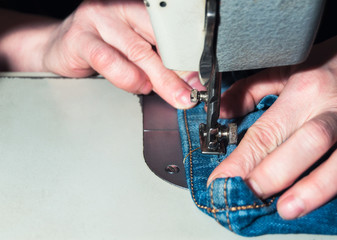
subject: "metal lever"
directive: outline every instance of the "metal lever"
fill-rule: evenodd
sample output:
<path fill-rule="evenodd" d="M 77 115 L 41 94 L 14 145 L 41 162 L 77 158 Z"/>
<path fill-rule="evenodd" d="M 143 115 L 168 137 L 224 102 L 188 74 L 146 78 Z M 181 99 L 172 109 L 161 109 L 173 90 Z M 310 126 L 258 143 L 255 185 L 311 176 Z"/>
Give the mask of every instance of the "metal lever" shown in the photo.
<path fill-rule="evenodd" d="M 208 82 L 210 79 L 211 72 L 213 67 L 216 63 L 214 61 L 216 60 L 215 49 L 215 42 L 217 16 L 217 0 L 207 0 L 206 5 L 205 29 L 206 31 L 204 45 L 203 53 L 202 54 L 199 65 L 199 75 L 201 83 L 205 86 Z"/>
<path fill-rule="evenodd" d="M 207 124 L 200 124 L 199 128 L 200 144 L 202 153 L 209 154 L 221 154 L 225 153 L 227 144 L 235 144 L 237 141 L 237 128 L 236 124 L 231 124 L 227 127 L 220 124 L 218 122 L 220 110 L 221 88 L 221 74 L 218 70 L 218 67 L 216 55 L 217 15 L 218 0 L 207 0 L 206 7 L 206 12 L 205 25 L 206 31 L 204 49 L 200 61 L 199 70 L 200 80 L 203 85 L 207 85 L 207 92 L 199 92 L 196 90 L 192 90 L 191 95 L 191 101 L 202 101 L 206 103 L 207 107 Z"/>

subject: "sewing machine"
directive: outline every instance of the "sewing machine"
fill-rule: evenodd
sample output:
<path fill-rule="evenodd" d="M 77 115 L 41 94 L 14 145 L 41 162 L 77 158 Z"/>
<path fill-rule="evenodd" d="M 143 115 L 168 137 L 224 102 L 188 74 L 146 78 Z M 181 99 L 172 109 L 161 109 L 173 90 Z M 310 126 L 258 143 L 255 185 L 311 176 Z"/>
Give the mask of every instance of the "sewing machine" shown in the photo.
<path fill-rule="evenodd" d="M 275 0 L 171 0 L 165 1 L 157 0 L 145 0 L 144 2 L 148 9 L 155 34 L 160 55 L 165 66 L 169 69 L 187 71 L 198 71 L 201 83 L 207 87 L 207 91 L 200 92 L 192 89 L 191 100 L 196 102 L 203 101 L 207 107 L 207 115 L 206 124 L 201 123 L 199 128 L 201 151 L 206 154 L 220 154 L 225 153 L 226 145 L 237 143 L 236 125 L 223 126 L 218 123 L 220 106 L 222 72 L 239 71 L 297 64 L 305 60 L 309 53 L 319 25 L 324 6 L 325 0 L 295 0 L 291 1 Z M 167 129 L 165 124 L 158 135 L 158 129 L 151 131 L 151 127 L 144 128 L 144 153 L 147 163 L 155 173 L 168 181 L 172 182 L 172 177 L 166 173 L 163 166 L 158 166 L 158 162 L 165 165 L 169 168 L 173 166 L 183 168 L 180 163 L 182 158 L 177 157 L 177 153 L 171 158 L 161 154 L 160 141 L 156 139 L 156 147 L 149 147 L 154 138 L 159 139 L 166 136 L 163 146 L 167 146 L 167 142 L 175 143 L 175 149 L 180 149 L 179 138 L 176 134 L 168 141 L 168 129 L 172 133 L 172 128 Z M 144 108 L 153 117 L 158 109 L 169 109 L 169 107 L 155 107 L 153 112 L 146 107 L 150 105 L 145 103 Z M 144 126 L 149 122 L 144 114 Z M 178 185 L 185 186 L 183 180 L 179 180 Z M 178 132 L 176 125 L 173 129 Z M 158 105 L 164 106 L 165 102 Z M 160 116 L 157 121 L 161 121 Z"/>

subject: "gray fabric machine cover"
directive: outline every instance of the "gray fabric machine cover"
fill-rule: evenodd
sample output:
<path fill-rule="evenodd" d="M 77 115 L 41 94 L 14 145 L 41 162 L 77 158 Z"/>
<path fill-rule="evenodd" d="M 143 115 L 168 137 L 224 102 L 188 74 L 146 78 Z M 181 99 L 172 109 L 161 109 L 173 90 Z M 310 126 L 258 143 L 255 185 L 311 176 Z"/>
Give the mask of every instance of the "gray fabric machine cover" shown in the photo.
<path fill-rule="evenodd" d="M 249 0 L 221 0 L 220 5 L 220 20 L 218 29 L 217 50 L 217 54 L 220 71 L 227 71 L 252 69 L 284 65 L 290 65 L 298 63 L 305 60 L 309 52 L 319 25 L 321 15 L 324 5 L 324 1 L 320 0 Z"/>

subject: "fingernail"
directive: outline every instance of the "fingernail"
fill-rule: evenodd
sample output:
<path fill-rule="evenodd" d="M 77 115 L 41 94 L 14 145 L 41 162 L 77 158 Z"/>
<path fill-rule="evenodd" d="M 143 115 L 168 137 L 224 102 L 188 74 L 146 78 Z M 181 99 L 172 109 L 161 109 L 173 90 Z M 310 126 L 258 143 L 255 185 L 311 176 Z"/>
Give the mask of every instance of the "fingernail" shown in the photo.
<path fill-rule="evenodd" d="M 259 185 L 252 179 L 248 179 L 247 183 L 248 185 L 251 189 L 258 197 L 262 197 L 263 195 L 263 193 Z"/>
<path fill-rule="evenodd" d="M 195 105 L 195 103 L 192 103 L 190 100 L 190 90 L 185 88 L 181 88 L 176 92 L 175 97 L 177 105 L 177 108 L 189 108 Z"/>
<path fill-rule="evenodd" d="M 297 218 L 303 215 L 303 214 L 305 210 L 305 206 L 303 200 L 299 198 L 292 195 L 288 196 L 283 199 L 280 199 L 278 203 L 278 212 L 281 217 L 286 220 L 289 220 Z"/>
<path fill-rule="evenodd" d="M 221 173 L 220 174 L 216 174 L 216 175 L 209 177 L 208 181 L 207 182 L 207 186 L 208 188 L 210 184 L 215 180 L 219 178 L 225 178 L 229 177 L 225 174 Z"/>

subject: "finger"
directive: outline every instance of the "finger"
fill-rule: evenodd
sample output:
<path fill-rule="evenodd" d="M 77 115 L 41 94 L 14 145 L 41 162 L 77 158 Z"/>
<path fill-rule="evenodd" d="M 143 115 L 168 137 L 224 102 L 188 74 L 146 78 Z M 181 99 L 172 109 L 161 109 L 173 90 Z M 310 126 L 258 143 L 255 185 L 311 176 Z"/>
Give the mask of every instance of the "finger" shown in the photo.
<path fill-rule="evenodd" d="M 78 45 L 80 49 L 78 49 L 83 59 L 88 62 L 91 67 L 108 79 L 117 87 L 133 93 L 141 93 L 146 94 L 150 92 L 152 88 L 152 86 L 145 73 L 135 65 L 127 60 L 127 59 L 116 50 L 107 44 L 96 36 L 92 34 L 83 34 L 80 41 Z M 83 47 L 87 51 L 82 51 Z"/>
<path fill-rule="evenodd" d="M 326 203 L 331 199 L 337 194 L 337 187 L 333 184 L 337 182 L 337 152 L 335 151 L 326 162 L 325 162 L 317 168 L 309 175 L 297 183 L 281 196 L 277 204 L 277 208 L 279 213 L 282 218 L 290 220 L 295 218 L 300 217 L 310 212 Z"/>
<path fill-rule="evenodd" d="M 288 139 L 262 161 L 251 173 L 248 177 L 248 182 L 251 187 L 259 197 L 266 198 L 290 186 L 311 166 L 330 149 L 332 145 L 336 142 L 337 122 L 337 113 L 327 112 L 316 117 L 307 122 Z"/>
<path fill-rule="evenodd" d="M 105 32 L 100 32 L 106 42 L 120 50 L 127 58 L 145 72 L 152 84 L 153 90 L 159 94 L 163 99 L 176 108 L 190 108 L 196 104 L 190 101 L 190 95 L 191 87 L 180 78 L 175 73 L 164 66 L 159 56 L 153 51 L 152 46 L 130 28 L 126 26 L 122 27 L 120 26 Z M 120 37 L 110 37 L 118 35 Z M 117 30 L 121 27 L 120 31 Z"/>
<path fill-rule="evenodd" d="M 287 67 L 283 67 L 281 68 L 272 68 L 265 70 L 241 80 L 234 83 L 228 90 L 223 93 L 221 98 L 220 115 L 221 118 L 230 118 L 242 116 L 254 110 L 255 107 L 260 100 L 267 95 L 273 94 L 278 96 L 282 90 L 287 79 L 288 79 L 289 71 Z"/>

